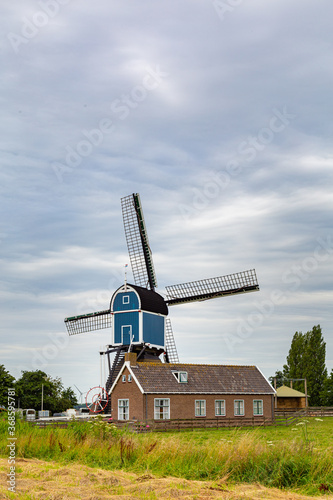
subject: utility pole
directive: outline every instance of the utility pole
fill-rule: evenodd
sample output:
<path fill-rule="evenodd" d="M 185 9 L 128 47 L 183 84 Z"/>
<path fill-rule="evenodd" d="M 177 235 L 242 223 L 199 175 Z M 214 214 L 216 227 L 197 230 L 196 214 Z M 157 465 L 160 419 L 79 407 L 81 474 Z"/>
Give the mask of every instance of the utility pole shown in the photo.
<path fill-rule="evenodd" d="M 305 377 L 304 382 L 305 391 L 305 395 L 306 409 L 308 406 L 308 401 L 307 386 L 307 380 Z"/>
<path fill-rule="evenodd" d="M 308 401 L 307 386 L 307 379 L 305 378 L 297 378 L 293 379 L 288 379 L 286 380 L 290 380 L 290 386 L 292 389 L 292 385 L 293 381 L 303 381 L 304 383 L 305 401 L 305 405 L 307 409 L 308 405 Z"/>

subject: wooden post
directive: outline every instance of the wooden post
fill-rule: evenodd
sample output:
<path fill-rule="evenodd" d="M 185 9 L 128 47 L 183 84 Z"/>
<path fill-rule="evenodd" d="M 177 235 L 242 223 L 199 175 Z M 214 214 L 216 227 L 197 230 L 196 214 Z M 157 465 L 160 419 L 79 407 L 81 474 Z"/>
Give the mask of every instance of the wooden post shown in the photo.
<path fill-rule="evenodd" d="M 305 391 L 305 398 L 306 408 L 308 408 L 308 402 L 307 387 L 307 381 L 305 377 L 304 381 Z"/>

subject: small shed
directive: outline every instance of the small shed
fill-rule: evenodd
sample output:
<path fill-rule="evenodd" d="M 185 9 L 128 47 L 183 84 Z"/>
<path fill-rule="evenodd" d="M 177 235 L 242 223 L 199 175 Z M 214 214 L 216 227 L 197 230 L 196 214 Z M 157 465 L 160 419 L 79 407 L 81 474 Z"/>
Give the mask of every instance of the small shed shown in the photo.
<path fill-rule="evenodd" d="M 306 407 L 306 394 L 299 391 L 293 389 L 284 385 L 276 389 L 276 409 L 300 409 Z"/>

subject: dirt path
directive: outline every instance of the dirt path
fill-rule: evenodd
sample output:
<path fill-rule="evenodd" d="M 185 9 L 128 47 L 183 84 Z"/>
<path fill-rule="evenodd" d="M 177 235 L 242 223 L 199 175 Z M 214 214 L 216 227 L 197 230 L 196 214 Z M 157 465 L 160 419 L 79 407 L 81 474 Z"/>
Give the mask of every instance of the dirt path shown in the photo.
<path fill-rule="evenodd" d="M 273 500 L 316 500 L 320 499 L 333 500 L 333 496 L 329 495 L 313 497 L 303 496 L 274 489 L 268 489 L 259 485 L 242 485 L 232 486 L 223 481 L 212 482 L 208 481 L 191 481 L 175 478 L 156 478 L 149 474 L 143 475 L 137 475 L 121 471 L 109 471 L 101 469 L 96 469 L 77 464 L 63 466 L 55 462 L 47 462 L 34 459 L 16 459 L 16 493 L 9 493 L 7 482 L 8 464 L 6 459 L 0 459 L 0 499 L 41 500 L 99 500 L 120 499 L 125 500 L 136 499 L 153 500 L 157 499 L 174 500 L 187 500 L 191 499 L 202 500 L 216 499 L 231 500 L 245 499 L 252 500 L 262 499 Z"/>

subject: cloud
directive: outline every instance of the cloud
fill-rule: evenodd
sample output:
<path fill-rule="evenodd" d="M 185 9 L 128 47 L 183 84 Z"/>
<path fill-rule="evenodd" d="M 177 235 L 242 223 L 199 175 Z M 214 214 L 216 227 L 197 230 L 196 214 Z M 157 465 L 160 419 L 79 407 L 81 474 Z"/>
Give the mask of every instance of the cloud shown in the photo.
<path fill-rule="evenodd" d="M 49 335 L 65 332 L 63 317 L 106 308 L 113 292 L 124 280 L 123 266 L 128 261 L 119 198 L 138 191 L 141 196 L 161 294 L 167 285 L 256 268 L 261 292 L 170 309 L 177 343 L 183 361 L 257 364 L 268 377 L 283 365 L 293 333 L 320 323 L 327 342 L 327 367 L 332 368 L 333 350 L 328 336 L 333 324 L 330 317 L 332 257 L 329 252 L 332 229 L 332 112 L 331 17 L 333 6 L 326 0 L 314 4 L 308 0 L 265 2 L 221 2 L 230 7 L 222 16 L 214 1 L 126 2 L 59 0 L 21 1 L 1 6 L 0 24 L 4 33 L 3 46 L 0 200 L 2 350 L 7 370 L 17 374 L 17 366 L 31 369 L 33 355 L 51 342 Z M 99 346 L 110 341 L 107 331 L 71 339 L 69 346 L 48 361 L 44 371 L 63 378 L 66 386 L 81 383 L 88 388 L 99 383 Z M 231 352 L 224 336 L 234 336 L 251 315 L 270 300 L 277 289 L 288 298 L 283 304 L 277 304 Z M 316 253 L 320 240 L 327 244 Z"/>

